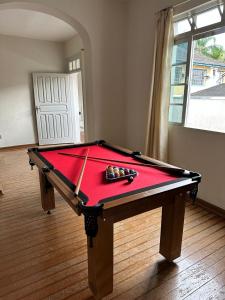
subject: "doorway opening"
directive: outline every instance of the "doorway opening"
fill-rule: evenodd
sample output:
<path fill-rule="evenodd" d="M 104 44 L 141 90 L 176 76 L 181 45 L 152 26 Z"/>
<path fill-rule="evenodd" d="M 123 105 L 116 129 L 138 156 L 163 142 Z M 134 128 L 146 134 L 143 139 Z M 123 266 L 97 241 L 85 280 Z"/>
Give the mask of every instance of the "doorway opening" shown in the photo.
<path fill-rule="evenodd" d="M 81 142 L 85 142 L 85 125 L 84 106 L 84 102 L 83 95 L 84 85 L 83 64 L 84 64 L 83 59 L 83 53 L 84 49 L 81 49 L 81 52 L 76 54 L 76 55 L 68 59 L 68 65 L 67 63 L 68 71 L 71 74 L 74 85 L 74 91 L 78 98 L 79 110 L 79 116 L 80 132 L 80 136 Z"/>
<path fill-rule="evenodd" d="M 80 134 L 79 139 L 66 140 L 66 143 L 83 142 L 87 139 L 87 123 L 86 86 L 83 84 L 91 79 L 84 80 L 84 74 L 90 74 L 90 66 L 87 67 L 86 60 L 89 61 L 90 50 L 89 37 L 82 25 L 72 18 L 55 9 L 32 3 L 21 4 L 8 2 L 7 4 L 0 4 L 0 25 L 5 24 L 0 27 L 1 51 L 0 55 L 5 61 L 5 65 L 1 63 L 3 73 L 0 82 L 0 121 L 0 148 L 22 145 L 41 144 L 41 137 L 37 127 L 41 124 L 42 128 L 48 136 L 48 140 L 45 144 L 53 144 L 60 143 L 60 139 L 56 139 L 55 133 L 59 134 L 60 130 L 59 125 L 64 123 L 60 121 L 58 111 L 56 116 L 49 111 L 53 96 L 56 91 L 55 86 L 55 79 L 46 79 L 43 83 L 42 90 L 46 103 L 39 107 L 35 104 L 35 93 L 32 78 L 32 73 L 47 74 L 64 74 L 72 79 L 74 87 L 72 94 L 78 98 L 79 128 Z M 68 59 L 79 56 L 79 61 L 80 65 L 73 73 L 68 67 Z M 62 103 L 65 99 L 61 101 L 59 95 L 63 93 L 63 78 L 59 84 L 58 93 L 56 100 Z M 45 129 L 39 118 L 42 116 L 38 113 L 45 108 Z M 13 67 L 14 73 L 10 72 L 9 63 Z M 88 55 L 84 55 L 84 51 L 83 48 Z"/>

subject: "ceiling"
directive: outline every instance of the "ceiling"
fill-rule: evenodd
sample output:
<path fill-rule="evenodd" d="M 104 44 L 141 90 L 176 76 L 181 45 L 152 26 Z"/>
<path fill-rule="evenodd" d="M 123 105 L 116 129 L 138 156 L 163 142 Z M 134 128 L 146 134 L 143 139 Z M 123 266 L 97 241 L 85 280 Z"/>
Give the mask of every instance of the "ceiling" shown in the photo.
<path fill-rule="evenodd" d="M 9 9 L 5 10 L 0 10 L 0 34 L 14 36 L 36 39 L 43 40 L 62 42 L 67 40 L 73 37 L 77 33 L 73 27 L 61 20 L 57 18 L 50 15 L 34 11 L 21 9 Z"/>

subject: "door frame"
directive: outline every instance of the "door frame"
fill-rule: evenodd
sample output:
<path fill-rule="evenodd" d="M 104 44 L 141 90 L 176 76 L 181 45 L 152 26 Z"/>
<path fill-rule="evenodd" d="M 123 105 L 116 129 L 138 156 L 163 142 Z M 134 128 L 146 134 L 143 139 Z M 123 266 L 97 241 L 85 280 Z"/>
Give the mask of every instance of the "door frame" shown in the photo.
<path fill-rule="evenodd" d="M 85 76 L 85 49 L 82 49 L 74 55 L 70 57 L 67 58 L 67 72 L 70 74 L 74 73 L 81 72 L 82 84 L 83 103 L 84 125 L 84 142 L 88 140 L 88 129 L 87 118 L 87 96 Z M 77 60 L 75 59 L 80 59 L 80 68 L 73 70 L 70 71 L 69 68 L 69 63 L 74 60 Z"/>

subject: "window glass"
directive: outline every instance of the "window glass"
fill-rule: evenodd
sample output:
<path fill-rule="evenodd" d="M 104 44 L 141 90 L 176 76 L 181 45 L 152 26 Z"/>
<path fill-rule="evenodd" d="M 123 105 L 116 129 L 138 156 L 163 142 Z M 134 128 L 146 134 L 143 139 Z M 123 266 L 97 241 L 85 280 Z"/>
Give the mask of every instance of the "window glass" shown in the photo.
<path fill-rule="evenodd" d="M 184 85 L 181 85 L 177 86 L 171 86 L 171 96 L 170 103 L 173 104 L 183 104 L 184 96 Z"/>
<path fill-rule="evenodd" d="M 174 23 L 174 34 L 175 36 L 179 34 L 187 32 L 191 30 L 191 27 L 189 22 L 188 19 L 185 19 Z"/>
<path fill-rule="evenodd" d="M 72 62 L 69 62 L 69 71 L 72 71 L 73 67 L 72 69 Z"/>
<path fill-rule="evenodd" d="M 221 21 L 221 17 L 218 8 L 213 8 L 215 9 L 212 9 L 197 15 L 196 18 L 196 24 L 197 28 L 199 28 L 212 24 L 216 23 Z"/>
<path fill-rule="evenodd" d="M 171 105 L 169 111 L 169 122 L 181 123 L 182 121 L 182 116 L 183 106 L 181 105 Z"/>
<path fill-rule="evenodd" d="M 184 65 L 177 65 L 172 67 L 171 74 L 171 84 L 181 84 L 185 82 L 186 68 L 186 64 L 182 64 Z"/>
<path fill-rule="evenodd" d="M 172 64 L 174 65 L 176 64 L 185 63 L 187 60 L 187 54 L 188 44 L 189 43 L 185 42 L 173 46 L 172 60 Z"/>
<path fill-rule="evenodd" d="M 77 69 L 80 69 L 81 67 L 80 63 L 80 59 L 77 59 L 76 61 L 76 65 Z"/>
<path fill-rule="evenodd" d="M 225 132 L 225 33 L 223 33 L 196 40 L 193 44 L 193 57 L 191 66 L 191 74 L 192 80 L 189 89 L 187 112 L 185 126 L 201 129 L 223 132 Z"/>

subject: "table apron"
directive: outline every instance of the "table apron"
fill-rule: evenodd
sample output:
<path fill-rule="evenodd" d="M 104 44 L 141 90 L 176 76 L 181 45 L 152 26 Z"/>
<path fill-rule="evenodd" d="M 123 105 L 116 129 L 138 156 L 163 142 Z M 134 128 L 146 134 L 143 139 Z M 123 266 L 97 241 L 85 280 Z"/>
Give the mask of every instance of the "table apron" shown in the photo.
<path fill-rule="evenodd" d="M 196 187 L 199 184 L 196 182 L 191 182 L 193 183 L 183 186 L 181 186 L 174 190 L 174 189 L 169 190 L 159 193 L 151 195 L 147 195 L 137 200 L 111 207 L 105 209 L 103 206 L 103 212 L 102 216 L 106 221 L 114 223 L 134 216 L 163 206 L 168 205 L 173 201 L 177 195 L 184 196 L 189 198 L 188 192 Z"/>

